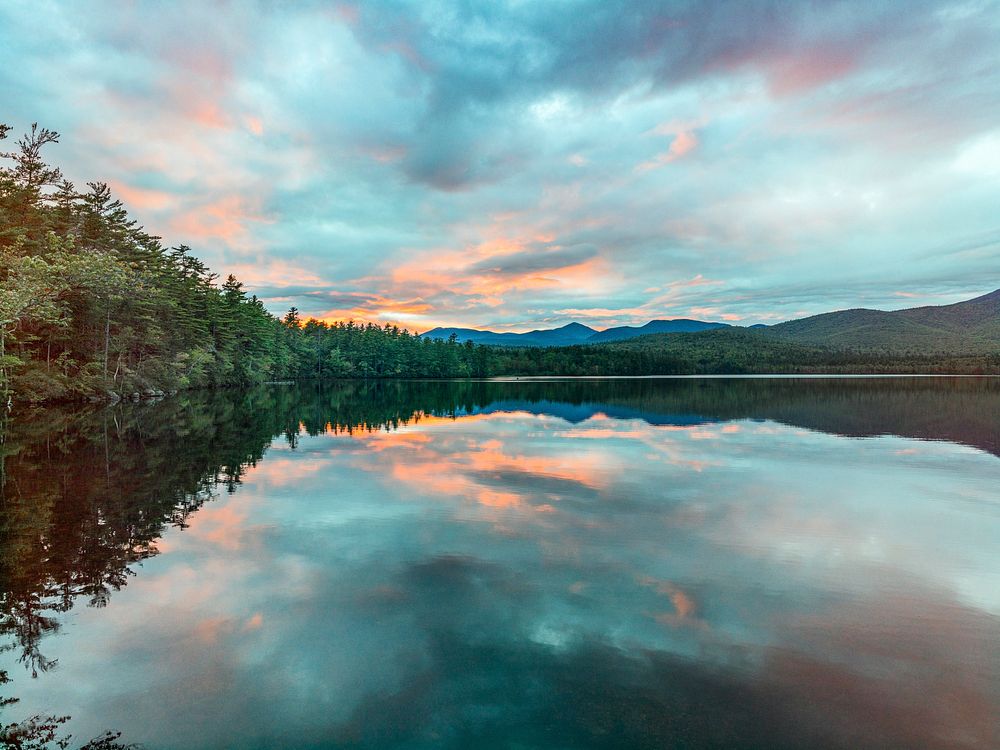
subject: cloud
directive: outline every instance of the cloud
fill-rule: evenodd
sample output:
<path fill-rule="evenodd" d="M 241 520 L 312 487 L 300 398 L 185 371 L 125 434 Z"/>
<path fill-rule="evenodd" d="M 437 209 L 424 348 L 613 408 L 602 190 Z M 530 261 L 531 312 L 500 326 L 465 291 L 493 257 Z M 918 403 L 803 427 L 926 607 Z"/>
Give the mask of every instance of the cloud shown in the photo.
<path fill-rule="evenodd" d="M 665 129 L 662 125 L 656 129 L 656 134 L 671 136 L 670 148 L 648 161 L 644 162 L 636 167 L 636 171 L 642 172 L 661 167 L 683 157 L 693 151 L 698 146 L 698 139 L 692 129 L 677 125 Z"/>
<path fill-rule="evenodd" d="M 637 401 L 662 405 L 635 419 L 634 403 L 613 383 L 538 388 L 534 403 L 474 398 L 482 412 L 406 419 L 398 430 L 340 433 L 308 402 L 296 449 L 280 434 L 232 495 L 213 501 L 191 516 L 188 529 L 168 529 L 161 554 L 145 562 L 108 608 L 75 610 L 73 625 L 52 642 L 60 672 L 17 683 L 24 712 L 59 706 L 74 714 L 74 733 L 87 737 L 112 725 L 148 745 L 165 736 L 178 746 L 331 745 L 538 746 L 551 740 L 582 747 L 612 739 L 637 747 L 670 747 L 707 734 L 724 746 L 813 747 L 945 747 L 961 736 L 972 747 L 989 747 L 995 734 L 997 611 L 995 534 L 978 509 L 993 508 L 995 457 L 963 446 L 882 435 L 861 441 L 769 421 L 720 422 L 673 413 L 671 391 L 707 387 L 646 382 Z M 743 380 L 741 399 L 701 393 L 707 411 L 760 416 L 757 385 Z M 855 422 L 844 393 L 818 409 L 836 421 Z M 816 421 L 817 401 L 775 406 L 779 413 Z M 962 503 L 943 503 L 958 471 L 984 480 L 966 483 Z M 923 480 L 906 485 L 915 458 L 906 450 L 919 446 Z M 956 552 L 952 539 L 972 540 Z M 343 401 L 324 391 L 323 403 Z"/>
<path fill-rule="evenodd" d="M 223 276 L 235 268 L 275 311 L 292 302 L 311 315 L 364 317 L 428 327 L 437 323 L 526 329 L 569 322 L 569 310 L 619 311 L 605 322 L 685 315 L 695 306 L 750 323 L 843 306 L 898 306 L 897 289 L 912 291 L 918 304 L 972 297 L 998 272 L 995 233 L 997 87 L 1000 83 L 1000 20 L 996 3 L 813 4 L 580 1 L 568 19 L 561 4 L 505 2 L 407 2 L 278 5 L 245 0 L 231 4 L 137 2 L 121 8 L 95 0 L 74 5 L 10 3 L 0 9 L 0 87 L 4 92 L 2 117 L 22 130 L 35 120 L 64 134 L 50 154 L 74 181 L 108 180 L 146 226 L 171 244 L 187 243 Z M 696 298 L 656 300 L 643 291 L 700 275 L 720 282 Z M 314 291 L 341 295 L 328 304 Z"/>

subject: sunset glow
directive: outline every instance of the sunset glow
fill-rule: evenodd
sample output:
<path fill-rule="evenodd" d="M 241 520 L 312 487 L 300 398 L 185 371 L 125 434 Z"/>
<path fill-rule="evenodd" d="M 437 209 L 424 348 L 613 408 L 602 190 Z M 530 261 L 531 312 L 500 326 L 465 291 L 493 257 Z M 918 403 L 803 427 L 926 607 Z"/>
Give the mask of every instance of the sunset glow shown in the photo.
<path fill-rule="evenodd" d="M 598 328 L 659 318 L 702 317 L 748 325 L 845 307 L 896 307 L 954 302 L 993 290 L 1000 272 L 996 195 L 1000 189 L 1000 10 L 995 2 L 786 5 L 776 12 L 767 3 L 630 3 L 626 14 L 599 0 L 586 0 L 567 27 L 564 10 L 550 3 L 428 2 L 310 4 L 6 3 L 0 9 L 0 78 L 4 115 L 18 133 L 36 121 L 63 134 L 52 154 L 76 184 L 104 178 L 140 222 L 170 245 L 185 243 L 214 270 L 234 273 L 277 314 L 294 305 L 306 316 L 396 323 L 417 331 L 448 324 L 517 332 L 579 321 Z"/>

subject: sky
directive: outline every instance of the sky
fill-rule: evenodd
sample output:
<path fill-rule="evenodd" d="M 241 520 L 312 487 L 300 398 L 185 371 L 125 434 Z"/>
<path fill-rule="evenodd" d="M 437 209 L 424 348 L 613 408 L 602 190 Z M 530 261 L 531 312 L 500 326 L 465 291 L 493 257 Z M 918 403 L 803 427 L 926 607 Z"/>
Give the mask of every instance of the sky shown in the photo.
<path fill-rule="evenodd" d="M 235 274 L 277 314 L 294 305 L 306 316 L 390 322 L 418 331 L 445 324 L 518 331 L 579 321 L 597 328 L 682 316 L 752 325 L 854 306 L 888 309 L 959 301 L 1000 288 L 1000 2 L 655 2 L 478 0 L 348 3 L 176 2 L 61 2 L 0 1 L 0 120 L 23 132 L 34 121 L 63 135 L 48 155 L 73 181 L 106 180 L 138 220 L 168 245 L 187 244 L 217 272 Z"/>

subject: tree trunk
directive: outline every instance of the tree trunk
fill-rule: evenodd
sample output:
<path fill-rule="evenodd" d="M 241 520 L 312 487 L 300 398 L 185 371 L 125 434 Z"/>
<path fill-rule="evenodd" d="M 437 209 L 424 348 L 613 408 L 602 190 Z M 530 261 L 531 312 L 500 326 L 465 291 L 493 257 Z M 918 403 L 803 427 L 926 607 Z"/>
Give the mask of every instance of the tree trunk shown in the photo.
<path fill-rule="evenodd" d="M 108 371 L 108 363 L 110 334 L 110 317 L 111 305 L 109 300 L 107 307 L 104 344 L 103 367 L 103 377 L 106 382 Z"/>
<path fill-rule="evenodd" d="M 5 342 L 6 330 L 5 325 L 0 324 L 0 396 L 7 395 L 8 387 L 6 365 L 4 361 L 5 351 Z"/>

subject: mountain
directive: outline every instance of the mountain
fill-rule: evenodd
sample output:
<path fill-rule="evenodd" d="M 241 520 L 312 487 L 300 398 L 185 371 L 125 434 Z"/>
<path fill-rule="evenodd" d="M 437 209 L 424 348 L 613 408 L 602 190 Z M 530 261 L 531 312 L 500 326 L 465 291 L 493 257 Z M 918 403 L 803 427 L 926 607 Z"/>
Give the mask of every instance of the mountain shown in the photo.
<path fill-rule="evenodd" d="M 887 312 L 869 309 L 853 309 L 822 314 L 777 324 L 764 329 L 761 333 L 797 343 L 815 344 L 839 348 L 874 349 L 896 352 L 904 351 L 977 353 L 1000 351 L 1000 290 L 970 300 L 945 306 L 927 306 Z"/>
<path fill-rule="evenodd" d="M 556 329 L 541 329 L 523 333 L 498 333 L 490 331 L 462 328 L 436 328 L 423 334 L 422 337 L 434 339 L 439 338 L 448 339 L 454 332 L 460 342 L 471 341 L 477 344 L 508 346 L 567 346 L 586 342 L 597 330 L 575 322 Z"/>
<path fill-rule="evenodd" d="M 622 326 L 599 331 L 578 323 L 571 323 L 560 328 L 535 330 L 525 333 L 502 333 L 464 328 L 436 328 L 422 335 L 431 338 L 447 338 L 454 332 L 460 341 L 503 346 L 553 347 L 624 342 L 643 337 L 640 346 L 673 348 L 705 342 L 715 345 L 737 346 L 741 350 L 765 347 L 765 337 L 776 345 L 783 344 L 893 353 L 980 355 L 1000 353 L 1000 294 L 998 290 L 980 297 L 951 305 L 919 307 L 894 311 L 851 309 L 827 313 L 768 326 L 759 324 L 743 328 L 717 322 L 684 319 L 651 321 L 640 327 Z M 681 341 L 663 334 L 694 334 L 716 330 L 722 337 L 699 338 Z M 791 356 L 791 352 L 783 349 L 781 356 Z"/>
<path fill-rule="evenodd" d="M 624 326 L 611 328 L 595 333 L 588 339 L 586 343 L 600 343 L 630 339 L 640 336 L 659 333 L 689 333 L 725 327 L 729 327 L 728 324 L 687 319 L 676 319 L 674 320 L 653 320 L 640 327 Z"/>
<path fill-rule="evenodd" d="M 622 326 L 599 331 L 575 322 L 559 328 L 534 330 L 526 333 L 497 333 L 492 331 L 463 328 L 436 328 L 423 334 L 422 337 L 448 339 L 454 332 L 460 342 L 471 341 L 477 344 L 509 346 L 562 346 L 605 343 L 630 339 L 645 335 L 661 333 L 689 333 L 718 328 L 729 327 L 728 324 L 685 319 L 670 320 L 653 320 L 640 327 Z"/>

